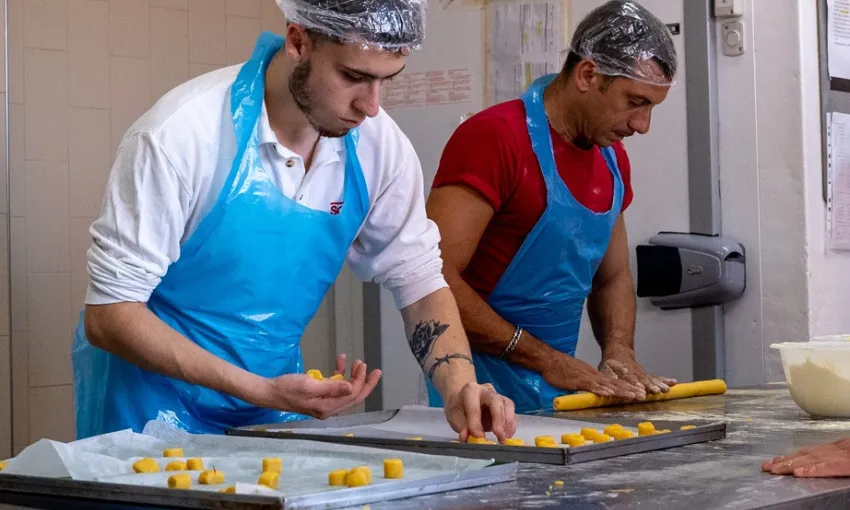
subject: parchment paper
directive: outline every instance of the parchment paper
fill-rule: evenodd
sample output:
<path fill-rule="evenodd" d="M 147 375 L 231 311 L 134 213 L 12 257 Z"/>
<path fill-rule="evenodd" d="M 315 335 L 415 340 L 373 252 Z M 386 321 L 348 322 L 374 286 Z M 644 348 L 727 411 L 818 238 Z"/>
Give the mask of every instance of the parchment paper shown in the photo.
<path fill-rule="evenodd" d="M 285 441 L 273 439 L 207 435 L 190 435 L 161 422 L 150 422 L 141 435 L 128 430 L 67 443 L 43 439 L 28 447 L 9 463 L 3 473 L 139 485 L 167 487 L 168 476 L 178 473 L 191 473 L 193 490 L 216 490 L 235 485 L 237 493 L 296 496 L 346 488 L 328 486 L 329 471 L 367 465 L 372 469 L 373 485 L 396 482 L 383 478 L 383 459 L 398 458 L 404 462 L 404 481 L 420 480 L 435 476 L 483 468 L 491 464 L 492 460 L 466 459 L 297 440 Z M 167 448 L 183 448 L 186 457 L 202 457 L 205 469 L 214 469 L 225 473 L 224 484 L 207 486 L 196 483 L 200 471 L 162 472 L 168 462 L 185 458 L 162 458 L 162 451 Z M 277 492 L 257 485 L 264 457 L 282 457 L 282 472 Z M 155 458 L 160 466 L 160 472 L 148 474 L 134 473 L 132 466 L 134 462 L 145 457 Z"/>
<path fill-rule="evenodd" d="M 355 436 L 400 439 L 418 437 L 423 440 L 438 441 L 447 441 L 457 440 L 458 434 L 453 431 L 446 420 L 442 409 L 423 406 L 403 406 L 393 418 L 383 423 L 350 427 L 314 428 L 292 428 L 298 422 L 293 422 L 269 429 L 269 431 L 291 431 L 297 434 L 314 434 L 338 436 L 353 432 Z M 535 436 L 552 435 L 556 442 L 560 442 L 561 434 L 579 433 L 582 428 L 594 428 L 599 432 L 612 423 L 596 423 L 530 415 L 517 415 L 518 427 L 514 437 L 521 439 L 528 445 L 534 445 Z M 637 435 L 637 429 L 625 426 L 623 428 Z M 495 441 L 495 436 L 487 433 L 487 438 Z"/>

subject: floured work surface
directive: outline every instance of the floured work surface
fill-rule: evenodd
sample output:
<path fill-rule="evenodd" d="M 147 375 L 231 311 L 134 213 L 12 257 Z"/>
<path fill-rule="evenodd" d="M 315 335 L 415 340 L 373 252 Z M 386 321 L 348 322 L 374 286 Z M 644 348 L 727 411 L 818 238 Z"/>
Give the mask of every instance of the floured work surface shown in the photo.
<path fill-rule="evenodd" d="M 492 459 L 471 459 L 400 452 L 305 441 L 283 441 L 259 438 L 186 434 L 160 422 L 151 422 L 142 434 L 124 431 L 68 443 L 42 440 L 30 446 L 10 462 L 0 475 L 0 501 L 8 501 L 9 493 L 55 497 L 65 503 L 73 499 L 105 500 L 113 503 L 144 504 L 170 508 L 283 508 L 287 509 L 338 508 L 516 480 L 517 464 L 495 465 Z M 332 471 L 354 468 L 367 465 L 372 471 L 372 484 L 362 487 L 329 486 L 328 474 Z M 186 460 L 201 457 L 204 469 L 214 469 L 226 476 L 222 484 L 202 485 L 198 481 L 201 471 L 163 471 L 169 462 Z M 258 485 L 263 458 L 281 457 L 282 467 L 277 490 Z M 388 458 L 401 459 L 404 465 L 403 479 L 384 479 L 383 461 Z M 168 489 L 168 477 L 176 474 L 190 474 L 191 490 Z M 156 461 L 159 471 L 152 473 L 135 473 L 132 465 L 141 458 L 151 458 Z M 182 448 L 185 456 L 162 458 L 164 449 Z M 233 486 L 236 494 L 223 494 L 218 491 Z"/>
<path fill-rule="evenodd" d="M 405 405 L 402 409 L 336 417 L 325 420 L 310 420 L 237 428 L 227 432 L 232 435 L 300 440 L 304 439 L 470 458 L 491 458 L 501 462 L 516 462 L 550 464 L 572 464 L 670 448 L 725 438 L 726 423 L 706 422 L 652 421 L 657 430 L 670 429 L 669 433 L 637 437 L 637 420 L 627 420 L 615 422 L 634 433 L 636 437 L 569 448 L 561 444 L 554 448 L 534 446 L 536 436 L 552 436 L 558 444 L 562 434 L 577 434 L 584 428 L 594 428 L 600 432 L 611 423 L 586 420 L 573 420 L 552 416 L 518 415 L 518 429 L 514 437 L 523 440 L 525 446 L 511 446 L 496 444 L 480 444 L 456 443 L 457 435 L 449 426 L 441 408 Z M 680 431 L 681 426 L 696 425 L 695 429 Z M 491 434 L 488 439 L 495 440 Z"/>

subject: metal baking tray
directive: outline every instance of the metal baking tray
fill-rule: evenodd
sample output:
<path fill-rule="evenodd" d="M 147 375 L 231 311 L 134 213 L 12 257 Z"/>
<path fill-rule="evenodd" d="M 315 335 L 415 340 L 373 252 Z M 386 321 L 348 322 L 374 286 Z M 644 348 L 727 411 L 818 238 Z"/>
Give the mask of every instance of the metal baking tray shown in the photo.
<path fill-rule="evenodd" d="M 527 441 L 530 446 L 509 446 L 497 444 L 473 444 L 452 442 L 440 427 L 447 426 L 442 409 L 410 406 L 422 413 L 417 440 L 407 438 L 411 432 L 391 432 L 393 420 L 401 413 L 402 409 L 363 413 L 320 420 L 313 419 L 275 424 L 249 426 L 229 429 L 225 433 L 229 435 L 317 441 L 430 454 L 472 458 L 492 458 L 499 462 L 513 462 L 564 465 L 581 463 L 640 453 L 655 451 L 722 439 L 726 437 L 726 422 L 701 423 L 693 422 L 653 421 L 657 429 L 669 428 L 672 432 L 577 447 L 537 447 Z M 550 415 L 518 415 L 518 433 L 523 430 L 544 431 L 571 429 L 577 431 L 579 427 L 603 428 L 606 424 L 584 419 L 565 419 Z M 638 421 L 622 420 L 617 422 L 625 427 L 636 428 Z M 347 429 L 357 429 L 353 438 L 344 435 Z M 680 426 L 696 425 L 695 429 L 680 431 Z"/>
<path fill-rule="evenodd" d="M 73 510 L 98 508 L 117 509 L 141 508 L 223 510 L 321 510 L 362 505 L 514 481 L 517 477 L 518 463 L 492 465 L 479 469 L 436 476 L 423 480 L 384 483 L 355 488 L 348 488 L 294 497 L 284 497 L 230 494 L 190 490 L 175 490 L 166 488 L 61 479 L 0 474 L 0 504 L 20 505 L 29 508 Z"/>

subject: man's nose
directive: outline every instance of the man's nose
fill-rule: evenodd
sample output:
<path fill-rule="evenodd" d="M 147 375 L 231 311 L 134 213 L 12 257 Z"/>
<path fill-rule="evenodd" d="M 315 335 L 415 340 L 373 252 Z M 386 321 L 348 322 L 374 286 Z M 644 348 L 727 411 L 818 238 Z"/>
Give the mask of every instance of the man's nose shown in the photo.
<path fill-rule="evenodd" d="M 380 82 L 377 81 L 370 83 L 366 91 L 357 98 L 354 105 L 356 109 L 365 115 L 371 118 L 376 116 L 378 114 L 380 102 L 380 93 L 381 87 Z"/>

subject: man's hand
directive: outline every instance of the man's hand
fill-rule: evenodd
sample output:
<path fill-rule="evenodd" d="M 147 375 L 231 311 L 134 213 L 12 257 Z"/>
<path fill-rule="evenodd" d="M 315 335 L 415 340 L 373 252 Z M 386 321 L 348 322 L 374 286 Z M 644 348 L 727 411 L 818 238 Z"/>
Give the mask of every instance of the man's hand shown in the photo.
<path fill-rule="evenodd" d="M 497 393 L 491 384 L 468 383 L 446 400 L 444 410 L 447 419 L 453 430 L 459 433 L 459 440 L 464 443 L 470 435 L 476 437 L 483 438 L 486 432 L 492 431 L 500 443 L 514 435 L 517 427 L 517 421 L 513 401 Z"/>
<path fill-rule="evenodd" d="M 541 374 L 546 382 L 555 387 L 560 389 L 578 391 L 588 391 L 601 396 L 609 396 L 629 400 L 643 400 L 646 395 L 642 387 L 635 385 L 611 375 L 598 371 L 588 364 L 582 361 L 562 353 L 558 352 L 547 361 L 542 368 Z"/>
<path fill-rule="evenodd" d="M 301 374 L 289 374 L 267 380 L 255 404 L 264 407 L 299 413 L 320 419 L 324 419 L 341 413 L 363 401 L 375 388 L 382 374 L 379 369 L 367 374 L 367 365 L 360 360 L 356 360 L 351 367 L 351 377 L 348 381 L 327 379 L 320 381 Z M 345 374 L 345 354 L 338 356 L 335 373 Z"/>
<path fill-rule="evenodd" d="M 799 450 L 789 455 L 776 457 L 763 463 L 762 470 L 777 475 L 792 475 L 798 477 L 850 477 L 850 439 L 845 439 L 840 441 Z"/>
<path fill-rule="evenodd" d="M 678 382 L 674 379 L 656 376 L 648 373 L 643 368 L 635 359 L 634 352 L 626 348 L 613 348 L 603 352 L 602 360 L 599 366 L 599 371 L 644 389 L 649 394 L 667 393 L 670 387 Z"/>

